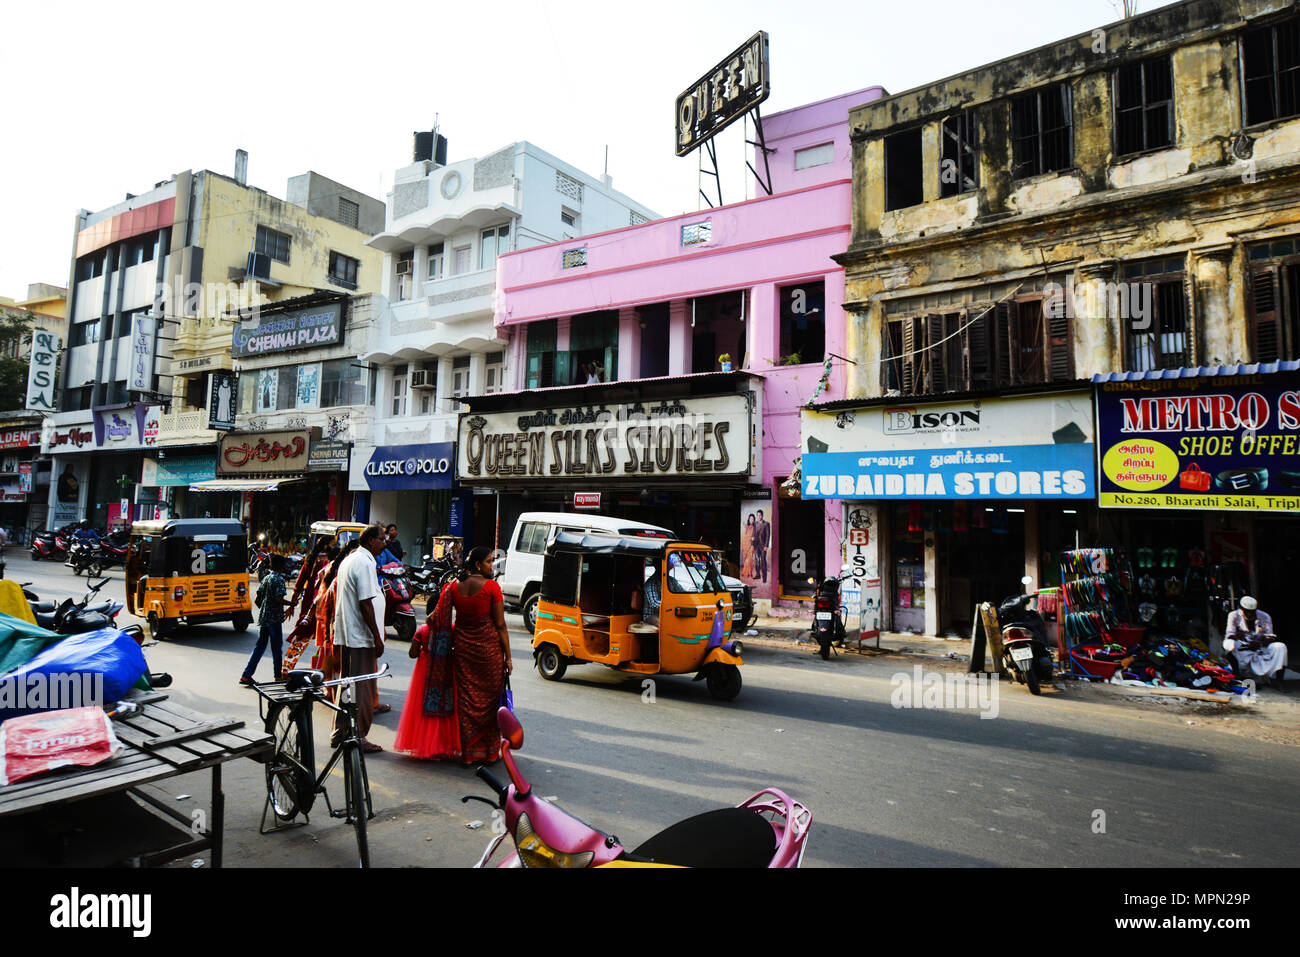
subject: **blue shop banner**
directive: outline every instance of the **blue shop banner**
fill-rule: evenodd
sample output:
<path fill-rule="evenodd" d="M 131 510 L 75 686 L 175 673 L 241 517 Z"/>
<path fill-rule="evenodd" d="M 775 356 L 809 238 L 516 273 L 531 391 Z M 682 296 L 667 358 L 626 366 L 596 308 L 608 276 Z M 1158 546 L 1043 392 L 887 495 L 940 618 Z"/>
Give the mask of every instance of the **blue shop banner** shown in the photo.
<path fill-rule="evenodd" d="M 453 487 L 456 458 L 454 442 L 445 442 L 376 447 L 364 467 L 363 472 L 366 484 L 372 490 L 449 489 Z"/>
<path fill-rule="evenodd" d="M 1094 445 L 1089 442 L 1068 442 L 1056 444 L 967 448 L 810 453 L 802 454 L 802 499 L 1091 499 L 1094 495 Z"/>

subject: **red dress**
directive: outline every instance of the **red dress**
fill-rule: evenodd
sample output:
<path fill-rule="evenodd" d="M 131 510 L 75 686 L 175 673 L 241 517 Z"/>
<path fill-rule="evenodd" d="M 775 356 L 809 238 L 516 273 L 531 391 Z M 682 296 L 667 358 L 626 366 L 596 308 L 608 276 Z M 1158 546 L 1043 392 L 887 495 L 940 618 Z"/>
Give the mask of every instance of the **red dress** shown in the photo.
<path fill-rule="evenodd" d="M 431 643 L 431 627 L 426 623 L 417 630 L 412 640 L 420 644 L 422 650 L 416 662 L 396 733 L 395 750 L 422 759 L 458 758 L 461 754 L 459 729 L 455 707 L 455 687 L 449 642 Z"/>
<path fill-rule="evenodd" d="M 452 655 L 456 690 L 456 708 L 459 727 L 462 760 L 467 763 L 497 760 L 500 753 L 500 734 L 496 718 L 505 683 L 504 659 L 498 630 L 492 616 L 493 602 L 504 602 L 500 586 L 490 579 L 473 597 L 462 597 L 456 585 L 451 586 L 455 612 Z"/>

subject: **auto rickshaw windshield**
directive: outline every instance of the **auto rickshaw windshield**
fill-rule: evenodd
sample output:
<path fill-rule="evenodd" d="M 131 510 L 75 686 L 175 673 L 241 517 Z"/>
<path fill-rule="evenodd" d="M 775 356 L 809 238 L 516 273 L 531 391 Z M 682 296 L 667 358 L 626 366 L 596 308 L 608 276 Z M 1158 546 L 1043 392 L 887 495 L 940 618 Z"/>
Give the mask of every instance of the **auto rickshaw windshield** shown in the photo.
<path fill-rule="evenodd" d="M 165 575 L 176 572 L 186 575 L 237 574 L 247 572 L 246 540 L 243 536 L 200 536 L 164 539 L 162 549 L 154 548 L 149 567 L 150 574 Z"/>
<path fill-rule="evenodd" d="M 700 551 L 670 552 L 668 563 L 668 587 L 671 592 L 686 594 L 711 593 L 724 593 L 727 589 L 723 583 L 715 560 L 709 551 Z"/>

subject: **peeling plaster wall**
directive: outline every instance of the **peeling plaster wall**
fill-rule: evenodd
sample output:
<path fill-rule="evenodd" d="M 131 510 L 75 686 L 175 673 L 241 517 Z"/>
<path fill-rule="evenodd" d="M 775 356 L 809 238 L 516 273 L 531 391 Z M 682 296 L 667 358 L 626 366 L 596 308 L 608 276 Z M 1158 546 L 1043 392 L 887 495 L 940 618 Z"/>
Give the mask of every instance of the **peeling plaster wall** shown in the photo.
<path fill-rule="evenodd" d="M 849 355 L 860 363 L 847 378 L 850 397 L 880 395 L 879 365 L 886 300 L 908 291 L 918 297 L 940 292 L 962 302 L 988 301 L 987 287 L 1066 276 L 1082 289 L 1104 294 L 1124 263 L 1154 258 L 1182 258 L 1197 364 L 1251 362 L 1246 246 L 1272 238 L 1300 236 L 1300 118 L 1250 128 L 1249 158 L 1239 159 L 1242 112 L 1238 37 L 1258 17 L 1297 9 L 1292 0 L 1190 0 L 1108 27 L 1099 53 L 1095 34 L 1085 34 L 853 110 L 853 240 L 848 252 L 835 258 L 845 266 Z M 1111 86 L 1117 66 L 1169 52 L 1174 76 L 1174 142 L 1170 148 L 1115 158 Z M 1072 86 L 1074 163 L 1065 170 L 1019 181 L 1011 179 L 1010 96 L 1063 80 Z M 980 187 L 960 197 L 937 199 L 941 120 L 960 108 L 975 110 L 980 134 Z M 1118 319 L 1106 316 L 1104 295 L 1093 295 L 1076 313 L 1072 329 L 1075 372 L 1081 378 L 1123 367 L 1124 334 Z M 926 202 L 903 210 L 885 211 L 883 141 L 888 132 L 921 125 Z"/>

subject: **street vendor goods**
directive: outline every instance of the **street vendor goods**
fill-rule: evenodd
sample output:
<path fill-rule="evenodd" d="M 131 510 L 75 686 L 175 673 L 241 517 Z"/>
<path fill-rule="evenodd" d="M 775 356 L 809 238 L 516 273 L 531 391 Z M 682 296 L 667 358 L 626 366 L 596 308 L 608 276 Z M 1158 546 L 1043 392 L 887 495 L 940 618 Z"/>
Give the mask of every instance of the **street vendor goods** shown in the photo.
<path fill-rule="evenodd" d="M 114 756 L 121 747 L 106 713 L 100 707 L 89 706 L 11 718 L 0 725 L 0 787 L 64 767 L 84 767 L 98 764 Z"/>

